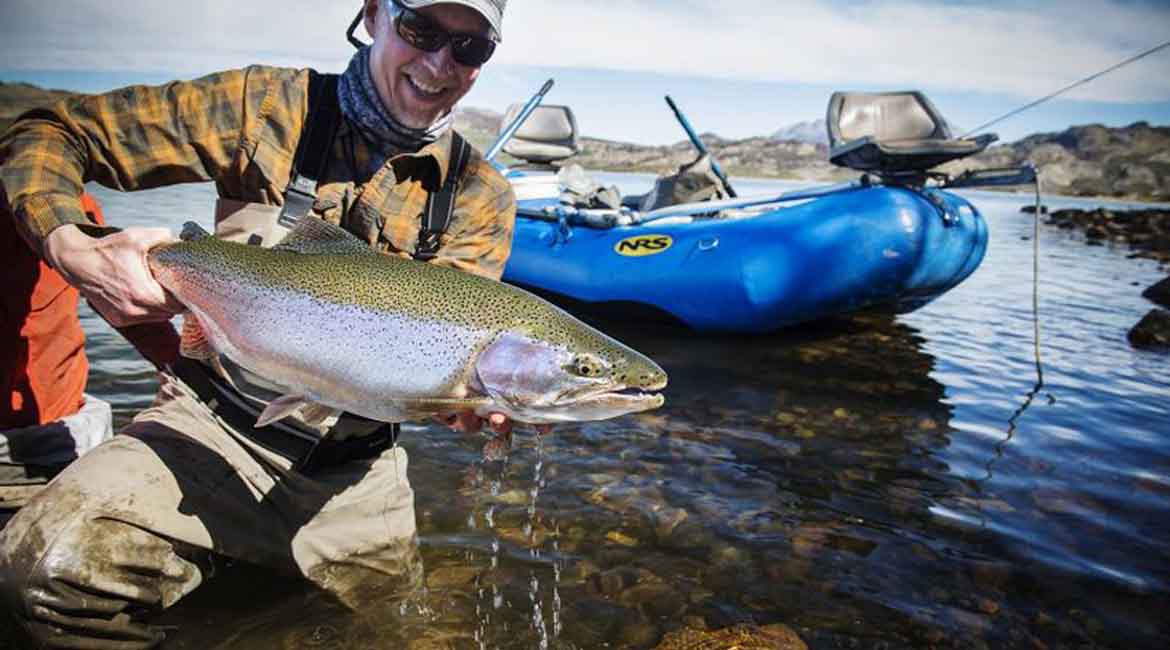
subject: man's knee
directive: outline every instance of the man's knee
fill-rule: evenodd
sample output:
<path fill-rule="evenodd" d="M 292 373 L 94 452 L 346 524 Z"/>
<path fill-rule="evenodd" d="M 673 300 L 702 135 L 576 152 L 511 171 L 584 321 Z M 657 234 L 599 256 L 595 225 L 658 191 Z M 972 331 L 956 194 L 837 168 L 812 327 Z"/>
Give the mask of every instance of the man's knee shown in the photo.
<path fill-rule="evenodd" d="M 163 640 L 162 632 L 140 621 L 145 614 L 165 608 L 196 587 L 203 574 L 197 564 L 179 556 L 168 541 L 138 528 L 113 519 L 77 519 L 50 537 L 40 530 L 31 527 L 16 541 L 0 535 L 0 591 L 21 624 L 44 647 L 111 648 L 149 648 Z"/>

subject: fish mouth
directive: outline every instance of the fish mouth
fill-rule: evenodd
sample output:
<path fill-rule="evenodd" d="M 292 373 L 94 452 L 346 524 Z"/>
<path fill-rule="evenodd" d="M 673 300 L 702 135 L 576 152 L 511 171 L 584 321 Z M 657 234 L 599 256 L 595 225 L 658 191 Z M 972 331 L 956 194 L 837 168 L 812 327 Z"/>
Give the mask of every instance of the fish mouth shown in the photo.
<path fill-rule="evenodd" d="M 622 384 L 606 384 L 597 385 L 589 384 L 572 388 L 558 397 L 555 402 L 558 406 L 567 405 L 583 405 L 606 404 L 617 406 L 626 405 L 631 406 L 646 405 L 641 410 L 655 408 L 664 402 L 664 397 L 656 391 L 664 387 L 666 383 L 662 381 L 662 385 L 657 385 L 646 388 L 630 386 Z"/>

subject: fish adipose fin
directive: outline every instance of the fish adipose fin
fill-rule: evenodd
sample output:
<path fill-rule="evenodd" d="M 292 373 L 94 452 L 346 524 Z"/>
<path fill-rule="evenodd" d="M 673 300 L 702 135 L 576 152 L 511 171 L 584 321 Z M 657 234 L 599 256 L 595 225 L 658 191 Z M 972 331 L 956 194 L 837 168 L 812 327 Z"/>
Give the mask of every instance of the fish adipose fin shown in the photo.
<path fill-rule="evenodd" d="M 368 244 L 342 228 L 316 217 L 306 215 L 298 220 L 291 231 L 273 250 L 287 251 L 304 254 L 378 254 Z"/>
<path fill-rule="evenodd" d="M 302 419 L 307 423 L 315 426 L 321 424 L 330 417 L 339 414 L 338 410 L 310 400 L 301 395 L 289 394 L 280 397 L 269 404 L 259 416 L 255 425 L 258 428 L 289 416 L 301 409 Z"/>

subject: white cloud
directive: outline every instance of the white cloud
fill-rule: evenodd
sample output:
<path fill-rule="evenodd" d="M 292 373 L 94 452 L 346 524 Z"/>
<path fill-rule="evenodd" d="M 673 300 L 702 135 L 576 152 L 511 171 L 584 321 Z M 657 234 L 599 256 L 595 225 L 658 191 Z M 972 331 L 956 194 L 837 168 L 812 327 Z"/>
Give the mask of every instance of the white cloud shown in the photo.
<path fill-rule="evenodd" d="M 719 4 L 679 0 L 511 0 L 497 60 L 506 63 L 635 70 L 766 81 L 921 87 L 951 90 L 975 90 L 1032 98 L 1072 82 L 1170 38 L 1170 8 L 1113 0 L 1071 2 L 939 4 L 915 0 L 788 0 L 730 0 Z M 0 67 L 11 69 L 66 69 L 195 73 L 258 62 L 340 69 L 351 52 L 342 32 L 360 4 L 298 0 L 208 0 L 164 4 L 147 0 L 8 0 L 0 13 Z M 1079 89 L 1068 97 L 1113 102 L 1166 101 L 1170 96 L 1170 50 L 1166 50 Z"/>

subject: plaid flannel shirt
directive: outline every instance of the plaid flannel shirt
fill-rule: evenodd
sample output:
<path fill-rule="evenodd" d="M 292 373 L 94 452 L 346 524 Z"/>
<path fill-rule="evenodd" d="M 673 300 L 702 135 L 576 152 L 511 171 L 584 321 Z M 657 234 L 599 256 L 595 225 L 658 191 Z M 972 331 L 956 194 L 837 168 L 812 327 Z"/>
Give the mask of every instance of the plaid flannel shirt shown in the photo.
<path fill-rule="evenodd" d="M 256 66 L 153 87 L 134 86 L 97 95 L 78 96 L 23 116 L 0 139 L 0 182 L 21 234 L 38 253 L 45 237 L 60 225 L 87 222 L 78 200 L 85 182 L 94 181 L 114 189 L 129 191 L 187 182 L 213 181 L 223 198 L 274 205 L 281 205 L 308 105 L 308 71 Z M 373 149 L 342 119 L 324 177 L 319 182 L 314 214 L 343 226 L 381 251 L 408 257 L 414 251 L 428 192 L 440 188 L 448 169 L 451 132 L 416 153 L 395 156 L 373 173 L 369 172 Z M 498 279 L 509 254 L 516 205 L 509 183 L 475 151 L 460 181 L 454 212 L 434 262 Z"/>

